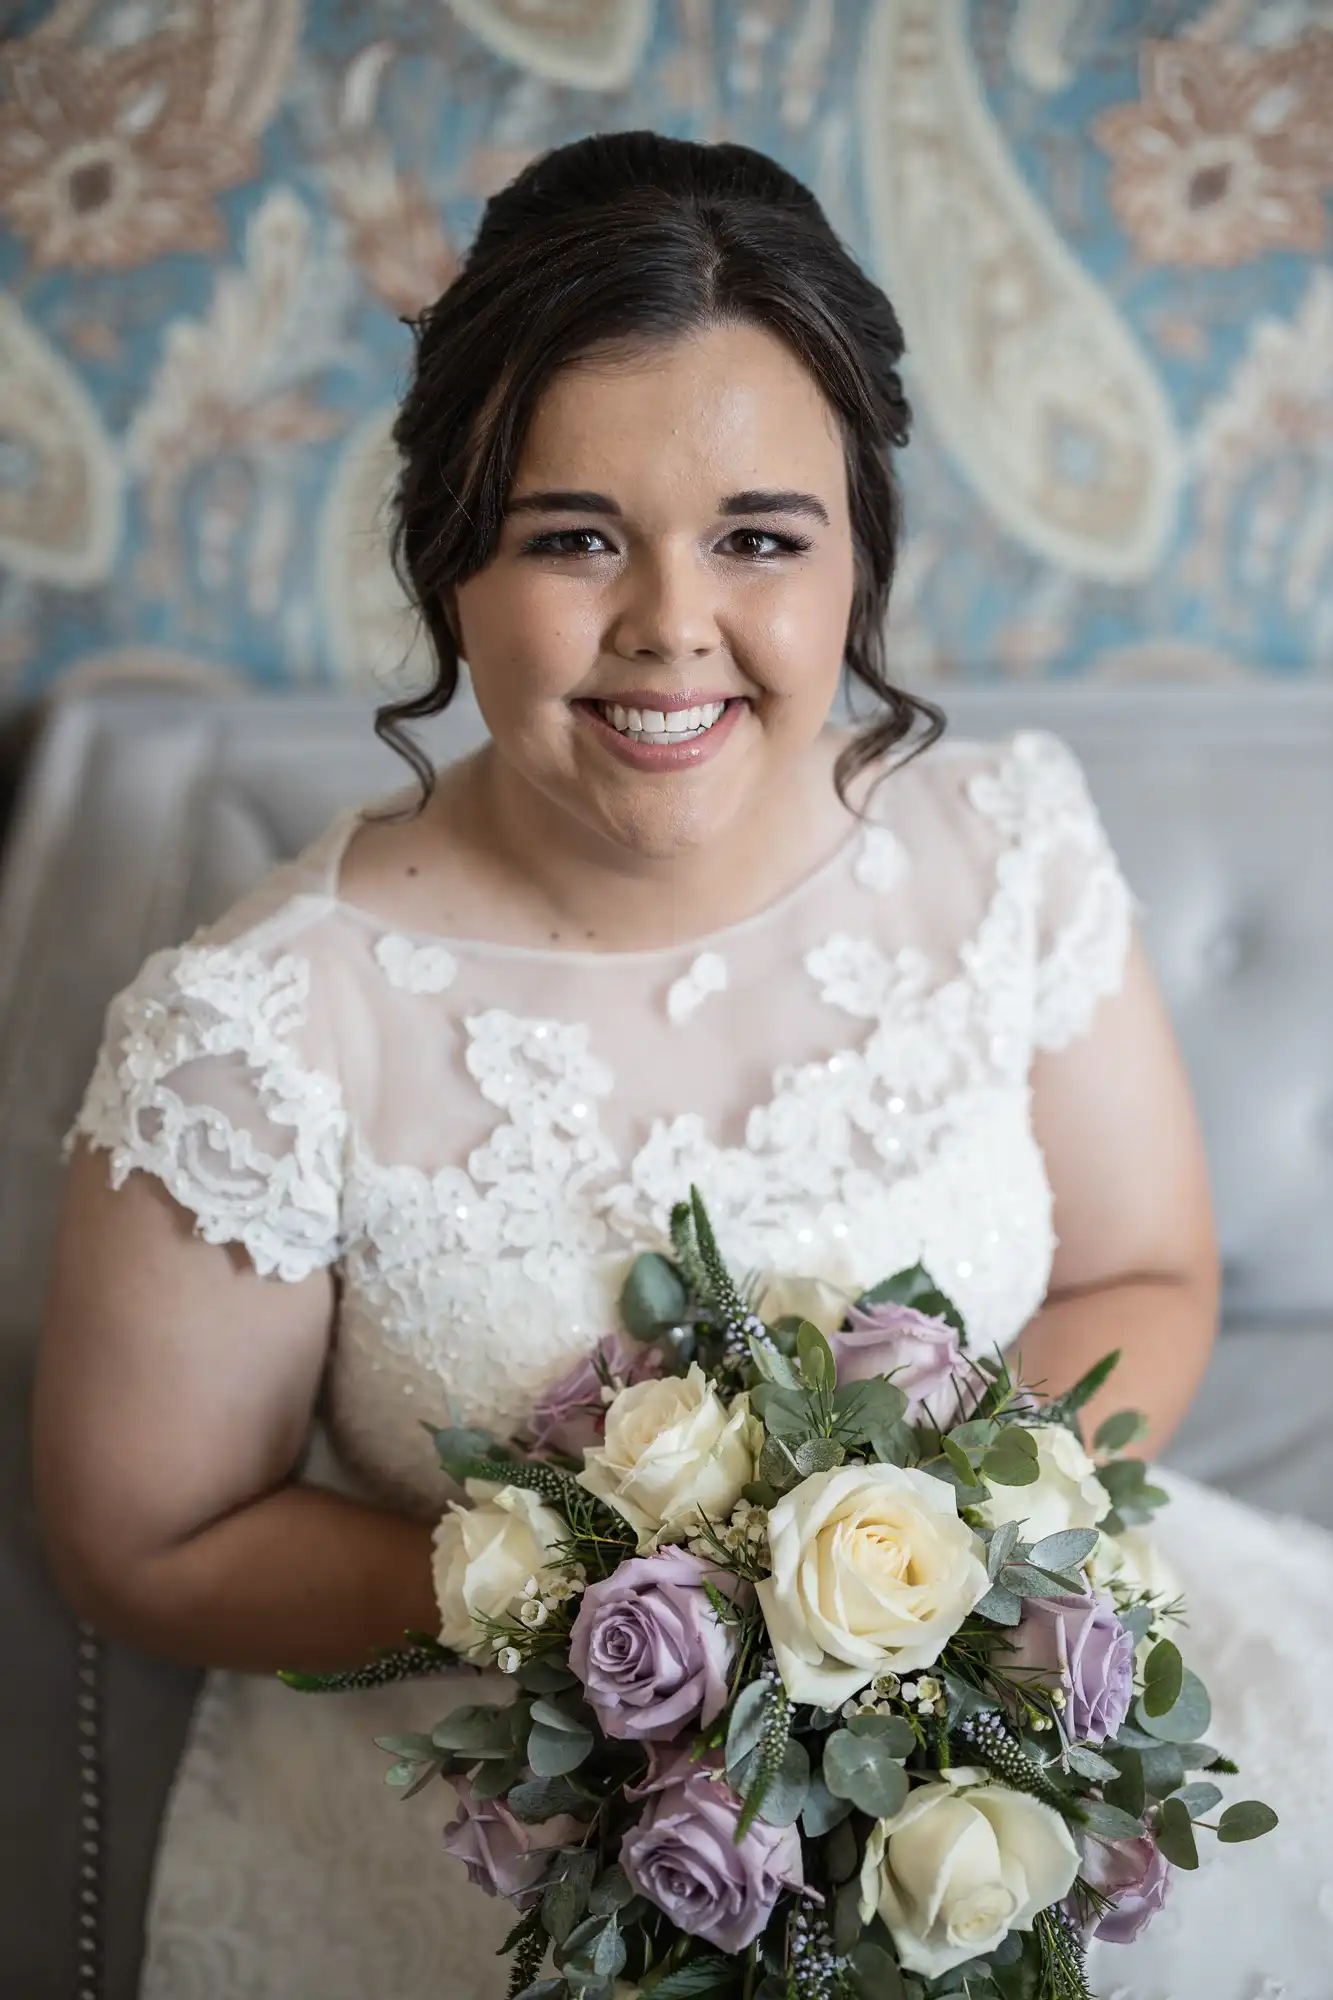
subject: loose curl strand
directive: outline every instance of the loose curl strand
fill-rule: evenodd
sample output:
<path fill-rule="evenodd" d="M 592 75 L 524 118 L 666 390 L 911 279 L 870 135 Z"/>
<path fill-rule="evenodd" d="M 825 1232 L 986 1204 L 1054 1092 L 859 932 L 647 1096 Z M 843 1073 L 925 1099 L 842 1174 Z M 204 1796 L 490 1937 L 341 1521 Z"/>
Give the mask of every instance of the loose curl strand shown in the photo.
<path fill-rule="evenodd" d="M 428 689 L 377 709 L 375 733 L 410 764 L 422 789 L 411 816 L 422 812 L 435 786 L 435 768 L 406 725 L 443 713 L 457 692 L 461 652 L 445 596 L 488 564 L 496 545 L 527 428 L 544 389 L 558 370 L 594 355 L 678 340 L 719 324 L 751 324 L 773 333 L 803 362 L 839 419 L 847 468 L 855 579 L 843 660 L 851 681 L 874 696 L 879 710 L 840 754 L 834 779 L 843 802 L 854 777 L 918 733 L 900 762 L 929 747 L 946 726 L 938 707 L 893 685 L 886 666 L 885 624 L 902 517 L 892 454 L 907 444 L 912 416 L 898 371 L 905 344 L 895 311 L 836 236 L 811 191 L 770 157 L 737 143 L 701 144 L 644 130 L 593 135 L 542 154 L 490 200 L 461 269 L 435 304 L 409 324 L 415 339 L 415 366 L 392 430 L 402 466 L 391 505 L 393 566 L 428 633 L 436 669 Z"/>

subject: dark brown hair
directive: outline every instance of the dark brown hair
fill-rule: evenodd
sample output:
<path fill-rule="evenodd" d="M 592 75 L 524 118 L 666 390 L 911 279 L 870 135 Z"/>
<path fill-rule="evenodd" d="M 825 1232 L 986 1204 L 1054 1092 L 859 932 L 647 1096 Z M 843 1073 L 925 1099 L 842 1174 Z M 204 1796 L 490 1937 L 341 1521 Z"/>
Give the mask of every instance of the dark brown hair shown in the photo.
<path fill-rule="evenodd" d="M 393 501 L 392 555 L 398 578 L 425 622 L 437 665 L 428 690 L 379 708 L 375 733 L 409 762 L 422 785 L 418 813 L 432 794 L 435 767 L 403 725 L 444 711 L 458 686 L 460 650 L 443 595 L 486 566 L 495 548 L 527 425 L 550 377 L 596 348 L 671 340 L 720 323 L 751 323 L 779 337 L 811 373 L 840 421 L 847 463 L 855 584 L 844 653 L 846 670 L 883 708 L 843 751 L 835 772 L 838 789 L 925 724 L 912 756 L 940 736 L 945 718 L 935 706 L 893 686 L 886 673 L 884 626 L 899 536 L 900 503 L 891 454 L 908 440 L 911 415 L 897 368 L 905 345 L 893 306 L 842 245 L 811 191 L 772 158 L 738 143 L 703 144 L 641 130 L 593 135 L 540 155 L 489 202 L 460 271 L 434 306 L 413 322 L 416 368 L 393 427 L 403 466 Z"/>

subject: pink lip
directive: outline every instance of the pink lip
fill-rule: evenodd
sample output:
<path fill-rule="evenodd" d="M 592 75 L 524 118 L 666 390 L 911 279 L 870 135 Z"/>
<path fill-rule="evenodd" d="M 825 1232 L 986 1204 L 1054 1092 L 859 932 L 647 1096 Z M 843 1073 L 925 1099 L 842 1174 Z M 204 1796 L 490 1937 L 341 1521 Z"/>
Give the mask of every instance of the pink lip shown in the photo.
<path fill-rule="evenodd" d="M 653 711 L 665 714 L 740 699 L 735 693 L 695 691 L 687 690 L 669 694 L 643 689 L 583 699 L 604 703 L 604 705 Z"/>
<path fill-rule="evenodd" d="M 697 768 L 720 752 L 748 705 L 744 698 L 726 698 L 726 706 L 720 718 L 704 735 L 676 743 L 653 745 L 624 736 L 605 720 L 593 701 L 578 701 L 573 705 L 575 712 L 617 760 L 643 773 Z M 703 706 L 705 701 L 691 698 L 689 706 Z M 623 706 L 638 706 L 638 702 L 626 701 Z"/>

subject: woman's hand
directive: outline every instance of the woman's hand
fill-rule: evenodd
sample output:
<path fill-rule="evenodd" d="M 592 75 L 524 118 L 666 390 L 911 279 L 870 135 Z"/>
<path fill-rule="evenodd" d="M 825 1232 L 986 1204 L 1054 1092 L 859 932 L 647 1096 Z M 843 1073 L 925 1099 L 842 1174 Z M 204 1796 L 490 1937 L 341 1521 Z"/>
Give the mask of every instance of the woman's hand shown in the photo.
<path fill-rule="evenodd" d="M 34 1401 L 35 1483 L 40 1525 L 56 1579 L 78 1613 L 112 1638 L 189 1663 L 270 1672 L 284 1665 L 315 1670 L 359 1665 L 376 1646 L 399 1643 L 406 1627 L 436 1630 L 429 1525 L 291 1481 L 309 1430 L 335 1312 L 333 1280 L 325 1270 L 294 1284 L 258 1276 L 242 1250 L 205 1244 L 193 1231 L 193 1219 L 154 1177 L 136 1171 L 113 1192 L 105 1158 L 79 1143 L 64 1182 Z"/>

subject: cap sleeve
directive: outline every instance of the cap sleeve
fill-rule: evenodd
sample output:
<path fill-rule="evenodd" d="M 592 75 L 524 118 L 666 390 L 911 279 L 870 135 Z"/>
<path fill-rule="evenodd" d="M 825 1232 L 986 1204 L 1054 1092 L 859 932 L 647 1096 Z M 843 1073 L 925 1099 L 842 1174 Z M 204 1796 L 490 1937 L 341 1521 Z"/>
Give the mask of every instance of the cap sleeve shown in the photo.
<path fill-rule="evenodd" d="M 134 1168 L 154 1174 L 195 1217 L 196 1232 L 210 1244 L 242 1244 L 259 1274 L 296 1282 L 333 1261 L 339 1252 L 342 1179 L 348 1121 L 337 1077 L 311 1062 L 310 961 L 297 950 L 191 943 L 151 953 L 132 982 L 109 1002 L 94 1071 L 62 1149 L 67 1159 L 78 1137 L 110 1153 L 111 1184 L 119 1189 Z"/>
<path fill-rule="evenodd" d="M 978 774 L 973 783 L 973 799 L 1013 838 L 1013 866 L 1032 908 L 1034 957 L 1032 1040 L 1033 1051 L 1057 1052 L 1090 1029 L 1100 1000 L 1118 991 L 1124 978 L 1134 917 L 1141 906 L 1131 891 L 1107 835 L 1079 760 L 1063 740 L 1047 731 L 1023 731 L 1006 740 L 999 769 Z"/>

